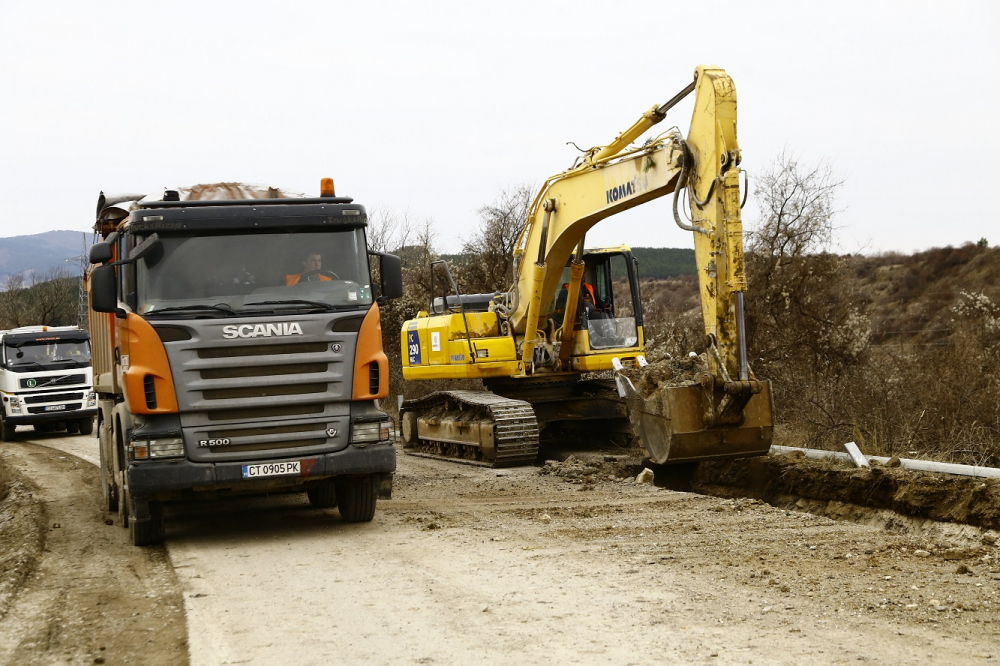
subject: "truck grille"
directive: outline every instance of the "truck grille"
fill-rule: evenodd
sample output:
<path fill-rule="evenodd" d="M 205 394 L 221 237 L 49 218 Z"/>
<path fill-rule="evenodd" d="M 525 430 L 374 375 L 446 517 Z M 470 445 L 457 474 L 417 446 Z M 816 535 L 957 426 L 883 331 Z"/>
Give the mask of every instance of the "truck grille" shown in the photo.
<path fill-rule="evenodd" d="M 357 333 L 334 330 L 340 318 L 334 313 L 294 315 L 302 329 L 301 338 L 264 336 L 253 339 L 234 339 L 228 330 L 246 320 L 231 318 L 186 321 L 183 326 L 192 330 L 191 339 L 165 343 L 175 386 L 186 449 L 192 462 L 243 461 L 288 456 L 312 456 L 340 450 L 349 445 L 351 401 Z"/>
<path fill-rule="evenodd" d="M 208 448 L 209 452 L 214 453 L 241 451 L 261 451 L 310 446 L 321 446 L 326 444 L 328 435 L 326 431 L 327 427 L 326 423 L 306 423 L 280 426 L 232 429 L 221 428 L 207 433 L 207 437 L 217 441 L 221 439 L 230 440 L 230 445 Z"/>
<path fill-rule="evenodd" d="M 206 347 L 186 350 L 183 365 L 191 380 L 187 387 L 186 397 L 192 410 L 202 413 L 208 421 L 235 420 L 254 421 L 279 416 L 290 417 L 323 414 L 326 403 L 343 401 L 343 393 L 350 390 L 351 378 L 345 376 L 345 357 L 332 352 L 329 342 L 304 342 Z"/>
<path fill-rule="evenodd" d="M 62 402 L 73 400 L 81 400 L 83 396 L 81 393 L 65 393 L 61 394 L 35 394 L 24 397 L 23 401 L 27 404 Z"/>
<path fill-rule="evenodd" d="M 84 384 L 87 377 L 83 374 L 76 374 L 57 377 L 37 377 L 29 379 L 23 378 L 19 380 L 19 384 L 20 388 L 29 388 L 28 382 L 33 381 L 37 384 L 31 388 L 42 388 L 64 386 L 69 386 L 79 384 Z"/>
<path fill-rule="evenodd" d="M 204 359 L 210 359 L 267 355 L 292 354 L 321 353 L 326 351 L 327 347 L 325 342 L 312 342 L 308 343 L 302 343 L 267 345 L 258 345 L 235 347 L 207 348 L 198 350 L 198 357 Z"/>

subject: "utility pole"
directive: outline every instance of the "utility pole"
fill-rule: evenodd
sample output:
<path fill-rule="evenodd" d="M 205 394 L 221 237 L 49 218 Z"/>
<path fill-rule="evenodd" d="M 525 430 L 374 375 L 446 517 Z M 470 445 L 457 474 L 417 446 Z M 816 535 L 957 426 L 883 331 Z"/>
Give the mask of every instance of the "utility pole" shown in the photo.
<path fill-rule="evenodd" d="M 82 234 L 82 252 L 80 256 L 79 279 L 78 310 L 78 326 L 82 329 L 87 329 L 89 325 L 89 305 L 87 292 L 85 286 L 85 278 L 86 272 L 89 266 L 89 261 L 87 239 L 87 235 L 85 231 Z"/>

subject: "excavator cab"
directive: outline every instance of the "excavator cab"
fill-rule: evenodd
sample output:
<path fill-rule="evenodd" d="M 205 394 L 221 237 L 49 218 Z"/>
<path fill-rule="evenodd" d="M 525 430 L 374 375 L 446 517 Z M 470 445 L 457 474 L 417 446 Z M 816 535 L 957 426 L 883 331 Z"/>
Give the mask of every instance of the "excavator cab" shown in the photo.
<path fill-rule="evenodd" d="M 587 251 L 583 257 L 584 271 L 572 329 L 575 334 L 572 356 L 578 356 L 611 349 L 630 349 L 640 347 L 642 319 L 637 262 L 626 247 Z M 564 269 L 560 288 L 552 305 L 550 319 L 560 338 L 570 330 L 564 321 L 571 277 L 569 263 Z"/>

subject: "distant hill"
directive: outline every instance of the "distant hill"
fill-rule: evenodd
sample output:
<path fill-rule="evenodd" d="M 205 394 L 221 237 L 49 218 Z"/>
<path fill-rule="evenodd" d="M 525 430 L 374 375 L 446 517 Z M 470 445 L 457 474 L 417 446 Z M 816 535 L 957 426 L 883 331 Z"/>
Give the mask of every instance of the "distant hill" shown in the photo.
<path fill-rule="evenodd" d="M 67 276 L 75 276 L 79 274 L 79 258 L 84 250 L 84 237 L 89 247 L 93 234 L 80 231 L 59 230 L 35 234 L 0 238 L 0 290 L 6 282 L 8 276 L 22 274 L 29 282 L 31 274 L 37 274 L 43 280 L 54 269 L 65 269 Z"/>
<path fill-rule="evenodd" d="M 630 249 L 639 263 L 639 274 L 642 279 L 664 279 L 687 275 L 695 275 L 697 271 L 694 249 L 685 248 L 660 248 L 634 247 Z"/>

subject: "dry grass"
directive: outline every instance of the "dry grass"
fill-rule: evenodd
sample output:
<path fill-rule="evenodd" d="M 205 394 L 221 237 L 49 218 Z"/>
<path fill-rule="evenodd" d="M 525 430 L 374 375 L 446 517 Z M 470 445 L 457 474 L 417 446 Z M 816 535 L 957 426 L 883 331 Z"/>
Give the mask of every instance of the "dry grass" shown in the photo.
<path fill-rule="evenodd" d="M 958 248 L 941 248 L 908 256 L 896 254 L 867 257 L 806 256 L 787 263 L 779 270 L 763 277 L 761 264 L 749 257 L 750 289 L 747 299 L 751 362 L 757 375 L 773 380 L 778 436 L 782 444 L 839 449 L 848 441 L 856 441 L 867 454 L 919 457 L 1000 467 L 1000 313 L 1000 250 L 969 245 Z M 693 283 L 690 291 L 662 283 L 643 284 L 649 357 L 701 349 L 700 315 Z"/>

